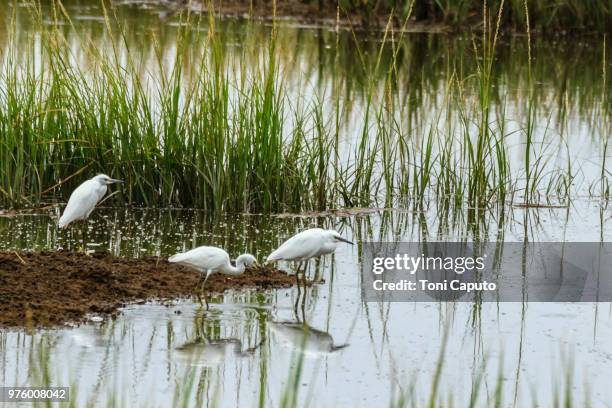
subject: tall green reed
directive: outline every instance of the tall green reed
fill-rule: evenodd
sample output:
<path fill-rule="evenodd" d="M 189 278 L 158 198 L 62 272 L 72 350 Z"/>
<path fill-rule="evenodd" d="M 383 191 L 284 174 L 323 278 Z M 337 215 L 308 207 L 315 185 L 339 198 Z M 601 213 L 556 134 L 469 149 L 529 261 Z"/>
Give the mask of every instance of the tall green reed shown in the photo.
<path fill-rule="evenodd" d="M 503 8 L 491 13 L 485 4 L 482 37 L 472 45 L 478 62 L 476 73 L 463 73 L 460 63 L 448 62 L 443 105 L 434 117 L 439 120 L 445 114 L 446 128 L 438 128 L 436 119 L 426 126 L 414 126 L 404 102 L 413 90 L 397 89 L 398 70 L 405 29 L 398 35 L 390 21 L 372 67 L 355 41 L 363 72 L 367 72 L 363 115 L 358 136 L 347 143 L 340 135 L 342 92 L 334 92 L 336 115 L 327 115 L 324 99 L 315 96 L 303 108 L 290 99 L 278 62 L 277 29 L 271 29 L 269 42 L 264 50 L 245 48 L 237 56 L 230 57 L 212 16 L 203 24 L 201 16 L 183 15 L 174 44 L 176 58 L 168 63 L 159 44 L 154 45 L 155 62 L 152 66 L 130 47 L 125 29 L 113 16 L 113 10 L 104 10 L 105 32 L 113 46 L 103 49 L 81 34 L 78 45 L 88 54 L 88 64 L 79 64 L 60 24 L 43 25 L 40 9 L 34 11 L 41 32 L 40 53 L 17 53 L 15 21 L 10 24 L 11 35 L 0 72 L 0 205 L 16 207 L 32 206 L 67 198 L 71 190 L 86 177 L 101 171 L 126 179 L 126 187 L 115 196 L 116 203 L 147 206 L 192 207 L 224 212 L 267 212 L 321 210 L 335 207 L 412 205 L 421 209 L 435 201 L 445 212 L 465 207 L 478 209 L 512 202 L 519 181 L 511 165 L 507 144 L 505 104 L 492 104 L 494 62 Z M 550 169 L 543 149 L 537 153 L 530 143 L 526 145 L 529 191 L 543 190 L 543 195 L 570 192 L 543 180 L 544 169 Z M 54 3 L 55 22 L 73 24 L 61 3 Z M 470 107 L 463 101 L 476 81 L 479 105 Z M 384 95 L 379 95 L 375 82 L 384 77 Z M 381 63 L 387 47 L 391 47 L 391 62 Z M 566 183 L 572 177 L 560 177 Z"/>

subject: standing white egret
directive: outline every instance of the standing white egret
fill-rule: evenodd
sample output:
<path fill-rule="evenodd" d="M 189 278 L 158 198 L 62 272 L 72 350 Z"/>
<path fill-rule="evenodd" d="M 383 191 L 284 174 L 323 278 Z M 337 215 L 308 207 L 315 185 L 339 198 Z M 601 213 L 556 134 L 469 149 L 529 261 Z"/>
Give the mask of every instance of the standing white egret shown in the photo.
<path fill-rule="evenodd" d="M 302 262 L 306 262 L 310 259 L 326 255 L 333 253 L 341 242 L 347 243 L 353 245 L 351 241 L 345 239 L 337 232 L 333 230 L 326 230 L 318 228 L 313 228 L 301 232 L 293 236 L 286 241 L 268 256 L 267 262 L 271 262 L 283 260 L 297 262 L 297 267 L 295 273 L 297 288 L 297 296 L 295 306 L 296 317 L 298 314 L 298 306 L 301 294 L 299 280 L 299 274 Z M 305 316 L 305 295 L 302 304 L 302 312 Z"/>
<path fill-rule="evenodd" d="M 301 232 L 293 236 L 286 241 L 277 249 L 268 256 L 267 262 L 280 261 L 280 260 L 300 262 L 309 260 L 309 259 L 326 255 L 333 253 L 341 242 L 347 243 L 353 245 L 352 242 L 344 238 L 337 232 L 333 230 L 326 230 L 318 228 L 313 228 Z"/>
<path fill-rule="evenodd" d="M 227 275 L 236 276 L 243 274 L 247 266 L 257 262 L 256 258 L 252 255 L 247 253 L 238 256 L 236 260 L 236 266 L 231 265 L 229 254 L 222 249 L 216 247 L 206 246 L 201 246 L 186 252 L 173 255 L 167 260 L 171 263 L 175 263 L 189 267 L 198 271 L 203 274 L 204 278 L 200 288 L 200 296 L 208 278 L 215 273 L 219 273 Z M 208 301 L 206 305 L 208 309 Z"/>
<path fill-rule="evenodd" d="M 83 220 L 87 219 L 98 203 L 103 198 L 107 191 L 107 185 L 124 182 L 121 180 L 113 179 L 104 174 L 100 174 L 84 182 L 75 189 L 72 193 L 65 209 L 59 220 L 59 228 L 65 228 L 71 223 L 78 220 Z"/>

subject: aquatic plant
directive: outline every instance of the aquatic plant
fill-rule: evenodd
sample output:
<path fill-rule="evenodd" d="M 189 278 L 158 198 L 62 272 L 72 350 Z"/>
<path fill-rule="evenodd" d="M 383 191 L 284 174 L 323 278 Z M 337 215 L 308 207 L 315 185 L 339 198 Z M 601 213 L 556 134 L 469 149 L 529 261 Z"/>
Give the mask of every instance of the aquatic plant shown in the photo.
<path fill-rule="evenodd" d="M 229 58 L 212 17 L 204 22 L 189 13 L 183 15 L 173 45 L 177 55 L 171 63 L 162 58 L 161 45 L 154 46 L 155 63 L 143 70 L 143 57 L 128 46 L 125 28 L 105 9 L 105 32 L 112 47 L 99 47 L 87 38 L 79 37 L 80 52 L 87 54 L 87 64 L 81 64 L 66 37 L 64 26 L 73 24 L 60 2 L 53 7 L 56 24 L 44 25 L 40 8 L 32 10 L 42 36 L 40 43 L 31 39 L 31 52 L 17 53 L 15 16 L 9 26 L 9 37 L 0 69 L 0 206 L 31 207 L 64 200 L 85 176 L 104 171 L 127 182 L 112 198 L 115 204 L 166 207 L 193 207 L 218 212 L 294 212 L 342 207 L 413 205 L 416 209 L 438 204 L 444 211 L 504 206 L 518 201 L 537 204 L 540 199 L 562 201 L 571 196 L 569 186 L 574 174 L 570 163 L 550 163 L 546 140 L 534 141 L 532 114 L 522 129 L 526 135 L 524 175 L 511 162 L 507 140 L 514 133 L 507 129 L 508 115 L 492 75 L 503 10 L 483 8 L 483 32 L 472 41 L 477 64 L 475 73 L 463 73 L 458 65 L 448 64 L 443 104 L 435 117 L 446 115 L 446 129 L 439 128 L 436 121 L 414 127 L 404 93 L 395 87 L 404 32 L 397 37 L 390 20 L 373 65 L 362 58 L 364 109 L 358 136 L 347 143 L 341 129 L 343 100 L 340 91 L 332 95 L 332 114 L 324 113 L 329 103 L 317 95 L 303 106 L 284 88 L 284 74 L 278 69 L 275 28 L 270 33 L 270 39 L 263 51 L 246 47 L 239 58 Z M 474 106 L 464 104 L 465 94 L 476 89 L 479 103 Z M 359 41 L 354 41 L 359 56 L 364 54 Z M 384 93 L 376 85 L 382 77 Z M 391 59 L 383 64 L 383 55 L 391 55 Z"/>

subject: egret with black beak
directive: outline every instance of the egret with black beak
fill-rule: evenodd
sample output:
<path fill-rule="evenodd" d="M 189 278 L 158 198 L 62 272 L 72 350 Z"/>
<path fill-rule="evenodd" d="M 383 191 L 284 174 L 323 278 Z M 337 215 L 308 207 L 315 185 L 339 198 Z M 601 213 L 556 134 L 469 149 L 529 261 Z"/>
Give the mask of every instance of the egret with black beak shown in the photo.
<path fill-rule="evenodd" d="M 236 260 L 236 266 L 231 265 L 229 254 L 224 250 L 220 248 L 208 246 L 201 246 L 186 252 L 177 254 L 172 256 L 167 260 L 171 263 L 175 263 L 183 265 L 202 273 L 201 285 L 198 296 L 201 302 L 201 296 L 206 282 L 211 275 L 215 273 L 219 273 L 227 275 L 236 276 L 243 274 L 247 266 L 258 263 L 256 259 L 252 254 L 241 254 Z M 208 310 L 208 303 L 206 300 L 206 307 Z"/>
<path fill-rule="evenodd" d="M 268 256 L 267 262 L 281 261 L 281 260 L 300 263 L 305 262 L 313 258 L 317 258 L 326 255 L 332 254 L 341 243 L 347 243 L 353 245 L 352 242 L 344 238 L 335 230 L 326 230 L 319 228 L 313 228 L 301 232 L 293 236 L 286 241 Z M 300 269 L 298 264 L 296 274 L 297 279 L 297 272 Z"/>
<path fill-rule="evenodd" d="M 106 193 L 109 185 L 124 182 L 121 180 L 113 179 L 104 174 L 100 174 L 84 182 L 73 191 L 69 199 L 66 207 L 59 220 L 59 227 L 63 229 L 73 222 L 79 220 L 86 220 Z"/>

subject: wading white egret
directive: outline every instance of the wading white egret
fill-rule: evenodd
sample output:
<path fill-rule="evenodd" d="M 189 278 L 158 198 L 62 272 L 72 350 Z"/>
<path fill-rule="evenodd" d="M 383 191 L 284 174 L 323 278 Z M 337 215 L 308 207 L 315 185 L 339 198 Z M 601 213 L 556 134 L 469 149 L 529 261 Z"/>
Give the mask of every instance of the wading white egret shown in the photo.
<path fill-rule="evenodd" d="M 286 241 L 268 256 L 267 262 L 273 262 L 283 260 L 297 262 L 297 267 L 295 273 L 297 289 L 297 296 L 294 310 L 297 317 L 298 311 L 298 306 L 301 294 L 299 280 L 299 275 L 302 262 L 306 262 L 311 259 L 333 253 L 339 244 L 344 242 L 353 245 L 352 242 L 344 238 L 337 232 L 333 230 L 326 230 L 318 228 L 313 228 L 301 232 L 293 236 Z M 304 315 L 305 301 L 305 295 L 302 304 L 302 310 Z M 303 269 L 306 270 L 306 264 Z"/>
<path fill-rule="evenodd" d="M 337 232 L 333 230 L 326 230 L 318 228 L 313 228 L 301 232 L 293 236 L 286 241 L 277 249 L 268 256 L 267 262 L 280 261 L 280 260 L 300 262 L 333 253 L 341 242 L 353 245 L 352 242 L 344 238 Z"/>
<path fill-rule="evenodd" d="M 65 209 L 59 220 L 59 228 L 65 228 L 71 223 L 78 220 L 83 220 L 87 219 L 96 206 L 106 193 L 108 184 L 123 183 L 122 180 L 113 179 L 108 176 L 103 174 L 99 174 L 83 183 L 72 192 Z"/>
<path fill-rule="evenodd" d="M 167 260 L 171 263 L 175 263 L 189 267 L 196 270 L 201 273 L 204 278 L 200 288 L 200 296 L 208 278 L 215 273 L 219 273 L 227 275 L 236 276 L 243 274 L 247 266 L 257 262 L 256 258 L 252 255 L 247 253 L 238 256 L 236 260 L 236 266 L 231 265 L 229 254 L 222 249 L 216 247 L 206 246 L 201 246 L 186 252 L 173 255 Z M 206 305 L 208 309 L 207 301 Z"/>

